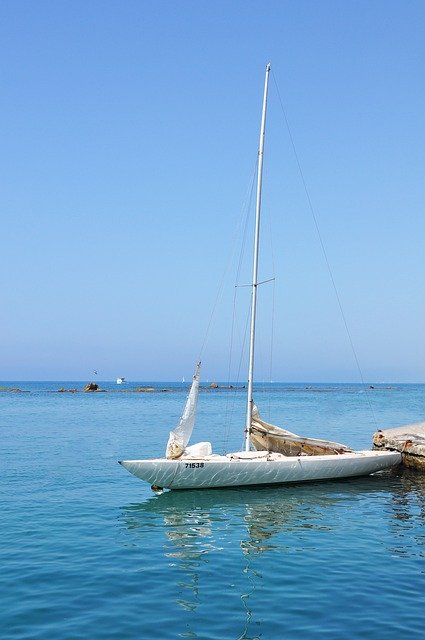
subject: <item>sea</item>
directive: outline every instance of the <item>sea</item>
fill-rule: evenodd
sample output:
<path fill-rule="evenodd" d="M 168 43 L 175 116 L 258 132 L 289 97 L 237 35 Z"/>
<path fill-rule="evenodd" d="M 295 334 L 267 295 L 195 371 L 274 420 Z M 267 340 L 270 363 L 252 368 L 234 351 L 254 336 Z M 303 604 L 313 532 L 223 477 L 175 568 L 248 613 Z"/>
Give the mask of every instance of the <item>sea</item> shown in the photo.
<path fill-rule="evenodd" d="M 398 469 L 363 478 L 277 486 L 205 490 L 167 491 L 158 495 L 119 465 L 118 460 L 163 455 L 170 430 L 177 425 L 189 386 L 183 383 L 128 382 L 122 385 L 98 381 L 103 392 L 83 393 L 84 382 L 7 382 L 0 383 L 0 508 L 0 639 L 5 640 L 146 640 L 156 639 L 253 640 L 347 640 L 418 640 L 425 636 L 425 473 Z M 264 419 L 301 434 L 335 440 L 357 448 L 370 448 L 374 430 L 425 420 L 425 385 L 389 384 L 270 384 L 256 386 L 254 397 Z M 216 453 L 241 448 L 246 392 L 240 385 L 221 385 L 216 389 L 201 387 L 196 428 L 191 442 L 210 440 Z"/>

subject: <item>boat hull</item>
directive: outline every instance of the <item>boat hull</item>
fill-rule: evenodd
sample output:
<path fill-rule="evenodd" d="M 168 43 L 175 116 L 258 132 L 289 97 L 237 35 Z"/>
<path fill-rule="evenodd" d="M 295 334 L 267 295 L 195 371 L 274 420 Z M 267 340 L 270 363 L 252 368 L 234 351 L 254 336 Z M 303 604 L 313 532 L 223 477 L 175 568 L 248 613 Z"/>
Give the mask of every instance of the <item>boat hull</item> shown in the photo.
<path fill-rule="evenodd" d="M 120 462 L 130 473 L 156 487 L 172 489 L 194 489 L 289 483 L 341 478 L 367 475 L 396 466 L 401 462 L 401 453 L 389 451 L 371 451 L 367 450 L 339 455 L 282 457 L 272 459 L 254 457 L 250 459 L 224 456 L 205 458 L 169 460 L 164 458 L 148 460 L 128 460 Z"/>

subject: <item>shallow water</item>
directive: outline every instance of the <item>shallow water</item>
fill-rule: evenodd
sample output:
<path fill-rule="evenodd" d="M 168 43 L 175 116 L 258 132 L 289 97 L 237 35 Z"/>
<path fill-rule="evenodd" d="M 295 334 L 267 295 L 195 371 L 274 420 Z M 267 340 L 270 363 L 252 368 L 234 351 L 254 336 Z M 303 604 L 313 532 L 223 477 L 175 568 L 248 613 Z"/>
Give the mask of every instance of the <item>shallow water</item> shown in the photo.
<path fill-rule="evenodd" d="M 19 383 L 1 383 L 1 386 L 26 388 L 30 393 L 0 393 L 2 458 L 0 480 L 1 525 L 0 619 L 1 639 L 22 640 L 178 638 L 228 639 L 363 638 L 380 639 L 422 638 L 425 620 L 425 475 L 396 471 L 365 478 L 277 487 L 171 492 L 159 496 L 115 463 L 120 458 L 149 457 L 163 453 L 169 429 L 176 424 L 186 394 L 179 385 L 160 384 L 173 392 L 142 393 L 60 394 L 54 391 L 61 387 L 82 389 L 82 383 Z M 425 385 L 382 386 L 368 391 L 353 385 L 272 385 L 272 391 L 257 390 L 256 399 L 265 418 L 304 434 L 335 439 L 356 447 L 369 447 L 374 429 L 425 420 Z M 212 439 L 215 449 L 240 447 L 244 405 L 243 392 L 206 391 L 200 396 L 199 423 L 194 440 Z"/>

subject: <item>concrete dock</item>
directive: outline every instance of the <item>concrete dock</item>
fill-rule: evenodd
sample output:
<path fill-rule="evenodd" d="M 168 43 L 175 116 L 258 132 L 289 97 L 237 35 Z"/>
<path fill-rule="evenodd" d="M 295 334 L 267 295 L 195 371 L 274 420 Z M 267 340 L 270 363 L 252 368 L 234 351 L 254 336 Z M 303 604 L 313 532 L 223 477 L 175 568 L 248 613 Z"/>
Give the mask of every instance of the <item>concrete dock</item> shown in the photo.
<path fill-rule="evenodd" d="M 376 431 L 373 435 L 373 442 L 374 448 L 396 450 L 402 454 L 402 464 L 425 471 L 425 422 L 411 424 L 389 429 Z"/>

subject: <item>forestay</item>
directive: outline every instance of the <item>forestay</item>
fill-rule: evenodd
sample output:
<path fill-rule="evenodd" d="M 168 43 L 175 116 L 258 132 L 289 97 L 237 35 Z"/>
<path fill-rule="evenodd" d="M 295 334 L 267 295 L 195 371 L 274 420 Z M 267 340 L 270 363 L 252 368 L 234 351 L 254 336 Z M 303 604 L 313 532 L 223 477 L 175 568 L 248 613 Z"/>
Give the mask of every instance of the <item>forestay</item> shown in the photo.
<path fill-rule="evenodd" d="M 183 454 L 191 436 L 195 423 L 198 395 L 201 363 L 199 362 L 197 365 L 188 397 L 181 417 L 178 425 L 174 431 L 170 432 L 170 434 L 166 449 L 166 458 L 171 459 L 179 458 Z"/>

